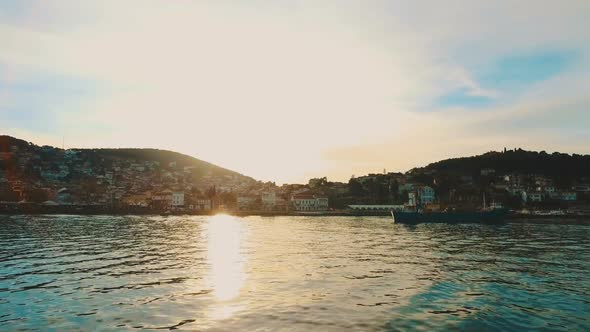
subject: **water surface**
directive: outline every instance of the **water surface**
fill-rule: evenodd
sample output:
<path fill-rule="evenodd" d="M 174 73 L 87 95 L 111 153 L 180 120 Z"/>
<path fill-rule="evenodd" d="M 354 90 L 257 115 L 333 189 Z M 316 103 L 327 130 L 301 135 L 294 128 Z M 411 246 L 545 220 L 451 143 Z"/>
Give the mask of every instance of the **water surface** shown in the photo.
<path fill-rule="evenodd" d="M 413 226 L 393 225 L 389 218 L 367 217 L 308 217 L 238 218 L 234 217 L 0 216 L 0 330 L 105 330 L 160 329 L 266 331 L 324 331 L 469 330 L 478 331 L 511 330 L 582 331 L 590 329 L 590 225 L 580 225 L 516 223 L 496 226 L 429 224 Z"/>

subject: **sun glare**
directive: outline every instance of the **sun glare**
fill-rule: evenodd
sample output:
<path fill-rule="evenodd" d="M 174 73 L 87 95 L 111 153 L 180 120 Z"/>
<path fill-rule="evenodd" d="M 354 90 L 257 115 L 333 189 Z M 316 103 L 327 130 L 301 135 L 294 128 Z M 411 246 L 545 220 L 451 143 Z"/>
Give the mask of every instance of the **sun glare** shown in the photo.
<path fill-rule="evenodd" d="M 228 301 L 233 299 L 238 296 L 245 279 L 244 266 L 245 257 L 241 252 L 242 237 L 244 232 L 240 220 L 232 216 L 220 214 L 209 218 L 208 229 L 208 252 L 207 257 L 210 268 L 208 281 L 212 287 L 215 298 L 220 301 Z"/>

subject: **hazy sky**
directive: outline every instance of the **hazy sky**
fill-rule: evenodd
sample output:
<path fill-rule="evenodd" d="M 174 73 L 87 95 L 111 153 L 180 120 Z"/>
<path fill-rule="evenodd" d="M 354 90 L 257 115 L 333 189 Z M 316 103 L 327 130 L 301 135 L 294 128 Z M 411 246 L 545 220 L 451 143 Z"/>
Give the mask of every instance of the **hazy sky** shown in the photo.
<path fill-rule="evenodd" d="M 311 176 L 327 176 L 332 180 L 347 180 L 352 174 L 404 170 L 441 159 L 515 147 L 539 150 L 590 153 L 590 0 L 446 1 L 311 1 L 67 0 L 0 0 L 0 132 L 43 144 L 60 145 L 64 136 L 68 147 L 155 147 L 183 152 L 260 179 L 281 182 L 304 181 Z"/>

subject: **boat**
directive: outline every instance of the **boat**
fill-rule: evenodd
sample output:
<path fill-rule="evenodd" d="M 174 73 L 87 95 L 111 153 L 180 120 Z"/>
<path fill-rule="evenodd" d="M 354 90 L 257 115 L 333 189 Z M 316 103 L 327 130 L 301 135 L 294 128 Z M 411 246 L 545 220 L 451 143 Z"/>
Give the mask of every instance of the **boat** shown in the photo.
<path fill-rule="evenodd" d="M 498 209 L 486 207 L 485 193 L 483 199 L 483 207 L 481 210 L 467 211 L 457 211 L 451 210 L 436 212 L 423 209 L 417 206 L 414 211 L 392 211 L 392 217 L 396 223 L 472 223 L 495 224 L 504 222 L 506 216 L 509 210 L 505 209 Z"/>
<path fill-rule="evenodd" d="M 494 224 L 503 223 L 508 211 L 504 209 L 496 209 L 494 210 L 487 210 L 468 212 L 459 212 L 447 211 L 439 212 L 417 211 L 413 212 L 411 211 L 393 212 L 393 218 L 396 223 L 475 223 Z"/>

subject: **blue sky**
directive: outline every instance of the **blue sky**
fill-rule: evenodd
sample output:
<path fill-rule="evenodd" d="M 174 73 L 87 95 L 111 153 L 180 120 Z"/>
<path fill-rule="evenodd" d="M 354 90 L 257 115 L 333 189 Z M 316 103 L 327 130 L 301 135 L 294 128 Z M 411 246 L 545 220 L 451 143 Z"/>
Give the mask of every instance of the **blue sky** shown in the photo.
<path fill-rule="evenodd" d="M 0 0 L 0 132 L 44 144 L 60 144 L 64 136 L 69 147 L 123 146 L 165 148 L 183 152 L 261 179 L 282 182 L 303 181 L 312 176 L 326 176 L 335 180 L 347 180 L 350 176 L 389 169 L 401 171 L 443 158 L 468 155 L 515 146 L 539 150 L 590 153 L 587 110 L 590 105 L 590 27 L 587 19 L 590 8 L 589 1 L 501 1 L 487 2 L 459 1 L 302 1 L 295 4 L 285 1 L 148 1 Z"/>
<path fill-rule="evenodd" d="M 49 135 L 61 132 L 67 129 L 62 127 L 59 116 L 76 111 L 76 108 L 81 107 L 88 101 L 98 96 L 104 88 L 92 81 L 49 73 L 42 71 L 20 76 L 11 75 L 10 69 L 5 66 L 0 66 L 0 77 L 6 77 L 0 83 L 0 89 L 5 97 L 0 113 L 4 125 Z"/>
<path fill-rule="evenodd" d="M 483 88 L 496 93 L 484 94 L 473 93 L 468 87 L 462 87 L 451 91 L 434 100 L 434 107 L 440 106 L 445 107 L 463 107 L 476 109 L 493 105 L 515 96 L 534 85 L 557 76 L 574 67 L 576 59 L 575 53 L 564 50 L 559 51 L 549 50 L 538 50 L 534 53 L 510 55 L 493 60 L 493 62 L 472 70 L 474 81 Z M 499 98 L 500 94 L 504 98 Z"/>

